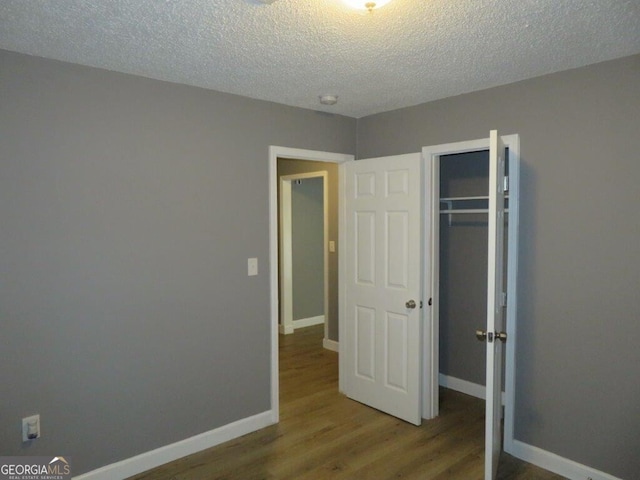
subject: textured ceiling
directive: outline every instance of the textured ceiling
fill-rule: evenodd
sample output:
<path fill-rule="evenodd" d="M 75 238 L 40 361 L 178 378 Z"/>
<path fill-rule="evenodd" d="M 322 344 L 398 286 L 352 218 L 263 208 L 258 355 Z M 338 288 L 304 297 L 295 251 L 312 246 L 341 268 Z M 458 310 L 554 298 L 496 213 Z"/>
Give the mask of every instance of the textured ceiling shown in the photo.
<path fill-rule="evenodd" d="M 370 14 L 349 8 L 339 0 L 280 0 L 268 5 L 256 0 L 1 0 L 0 5 L 0 48 L 8 50 L 202 87 L 312 109 L 360 117 L 640 52 L 640 0 L 395 0 Z M 339 102 L 333 106 L 319 105 L 318 95 L 327 93 L 339 95 Z"/>

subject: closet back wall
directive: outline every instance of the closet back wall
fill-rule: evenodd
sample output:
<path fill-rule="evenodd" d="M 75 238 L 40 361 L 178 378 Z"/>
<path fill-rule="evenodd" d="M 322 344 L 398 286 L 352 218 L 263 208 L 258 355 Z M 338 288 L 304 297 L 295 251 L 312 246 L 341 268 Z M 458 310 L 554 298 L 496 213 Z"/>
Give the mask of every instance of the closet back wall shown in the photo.
<path fill-rule="evenodd" d="M 440 373 L 458 379 L 485 386 L 486 344 L 478 341 L 475 336 L 475 330 L 486 325 L 487 281 L 488 215 L 475 214 L 440 214 L 440 332 L 439 345 Z M 440 197 L 488 196 L 488 151 L 442 156 L 440 162 Z"/>

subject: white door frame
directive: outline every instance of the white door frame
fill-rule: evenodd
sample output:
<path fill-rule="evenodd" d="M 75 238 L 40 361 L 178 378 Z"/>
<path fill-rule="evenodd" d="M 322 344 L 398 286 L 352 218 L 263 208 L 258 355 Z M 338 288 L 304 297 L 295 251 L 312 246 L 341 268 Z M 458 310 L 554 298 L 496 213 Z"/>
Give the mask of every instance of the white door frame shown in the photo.
<path fill-rule="evenodd" d="M 306 179 L 321 178 L 323 182 L 323 304 L 324 330 L 324 339 L 328 339 L 328 326 L 327 322 L 329 309 L 328 302 L 328 254 L 327 250 L 328 240 L 328 171 L 319 171 L 281 176 L 279 180 L 280 190 L 280 201 L 279 205 L 280 225 L 279 239 L 280 245 L 279 265 L 280 271 L 280 308 L 282 316 L 279 330 L 279 334 L 292 334 L 295 329 L 304 325 L 294 323 L 293 314 L 293 272 L 292 225 L 292 182 Z M 317 323 L 309 323 L 303 326 L 309 326 Z"/>
<path fill-rule="evenodd" d="M 439 337 L 438 314 L 439 238 L 432 233 L 439 231 L 439 214 L 439 168 L 440 156 L 444 155 L 470 152 L 489 149 L 489 137 L 483 139 L 424 147 L 422 151 L 425 163 L 424 174 L 425 185 L 431 185 L 432 224 L 425 226 L 425 238 L 430 238 L 431 256 L 433 260 L 431 269 L 423 268 L 424 278 L 430 278 L 431 289 L 424 292 L 424 299 L 432 298 L 431 324 L 425 326 L 423 344 L 425 348 L 423 357 L 425 378 L 431 378 L 432 384 L 423 383 L 423 418 L 432 418 L 438 415 L 438 384 L 439 362 L 438 341 Z M 515 134 L 501 136 L 505 146 L 509 148 L 509 202 L 507 292 L 506 324 L 508 338 L 505 355 L 505 387 L 504 450 L 509 453 L 513 453 L 514 443 L 513 431 L 514 425 L 515 383 L 516 360 L 517 294 L 516 288 L 518 267 L 517 256 L 519 213 L 519 165 L 520 153 L 519 136 Z"/>
<path fill-rule="evenodd" d="M 269 239 L 270 293 L 271 341 L 271 420 L 276 424 L 279 420 L 279 376 L 278 343 L 279 314 L 278 283 L 279 272 L 278 263 L 278 208 L 277 189 L 278 185 L 277 170 L 277 159 L 280 158 L 313 161 L 319 161 L 340 164 L 355 159 L 354 155 L 300 149 L 277 146 L 270 146 L 268 171 L 269 179 Z M 339 170 L 339 177 L 341 177 L 342 166 Z"/>

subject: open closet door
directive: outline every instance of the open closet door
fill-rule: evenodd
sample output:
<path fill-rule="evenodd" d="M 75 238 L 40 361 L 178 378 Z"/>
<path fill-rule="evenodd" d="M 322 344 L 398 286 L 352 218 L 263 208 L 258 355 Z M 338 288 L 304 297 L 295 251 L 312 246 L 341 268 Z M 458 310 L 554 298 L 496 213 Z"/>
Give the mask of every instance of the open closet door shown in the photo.
<path fill-rule="evenodd" d="M 340 342 L 340 354 L 345 356 L 344 391 L 348 397 L 416 425 L 421 424 L 420 377 L 421 353 L 421 230 L 421 154 L 412 154 L 353 161 L 345 164 L 345 209 L 346 247 L 345 314 L 344 318 L 346 338 Z"/>
<path fill-rule="evenodd" d="M 503 306 L 505 301 L 503 285 L 504 231 L 504 205 L 505 147 L 497 131 L 491 130 L 490 135 L 489 209 L 488 224 L 488 274 L 486 338 L 487 344 L 486 387 L 485 480 L 494 480 L 496 476 L 501 448 L 501 416 L 502 408 L 501 397 L 502 383 L 501 378 L 503 358 L 501 345 L 505 342 Z"/>

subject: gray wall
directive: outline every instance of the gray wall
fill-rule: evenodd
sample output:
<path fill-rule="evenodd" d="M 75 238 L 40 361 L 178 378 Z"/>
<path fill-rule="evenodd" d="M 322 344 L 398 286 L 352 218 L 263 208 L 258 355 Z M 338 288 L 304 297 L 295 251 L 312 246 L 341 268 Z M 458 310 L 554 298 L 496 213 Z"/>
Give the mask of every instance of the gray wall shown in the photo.
<path fill-rule="evenodd" d="M 268 144 L 353 154 L 356 120 L 229 95 L 0 51 L 0 324 L 2 332 L 0 451 L 5 455 L 64 453 L 73 456 L 76 474 L 203 432 L 269 409 Z M 640 56 L 636 56 L 360 119 L 357 123 L 357 142 L 359 158 L 419 151 L 421 146 L 486 137 L 490 128 L 522 135 L 522 174 L 519 319 L 516 400 L 516 438 L 622 478 L 634 478 L 640 468 L 640 384 L 638 374 L 640 255 L 639 162 Z M 20 417 L 40 412 L 44 437 L 27 449 L 20 442 Z M 260 276 L 246 277 L 246 258 L 256 256 L 260 261 Z"/>
<path fill-rule="evenodd" d="M 339 341 L 338 308 L 338 296 L 339 292 L 338 279 L 339 274 L 338 261 L 338 225 L 339 221 L 338 206 L 339 183 L 338 178 L 338 164 L 326 162 L 309 161 L 290 159 L 278 159 L 278 176 L 320 171 L 327 170 L 328 204 L 328 229 L 329 241 L 336 241 L 336 253 L 329 253 L 329 290 L 328 294 L 329 306 L 327 323 L 328 331 L 328 338 L 335 341 Z"/>
<path fill-rule="evenodd" d="M 637 378 L 640 364 L 640 297 L 637 292 L 640 286 L 640 134 L 640 55 L 617 60 L 360 119 L 358 123 L 358 154 L 360 158 L 415 152 L 423 146 L 488 137 L 488 131 L 496 127 L 503 134 L 520 133 L 522 162 L 518 335 L 515 438 L 519 440 L 625 479 L 636 478 L 640 468 L 640 383 Z"/>
<path fill-rule="evenodd" d="M 0 450 L 3 455 L 46 455 L 57 453 L 73 456 L 75 475 L 206 431 L 270 409 L 268 145 L 351 153 L 355 151 L 355 120 L 199 89 L 0 51 L 0 322 L 2 342 L 0 424 Z M 35 413 L 40 413 L 44 436 L 28 448 L 20 443 L 20 418 Z M 259 257 L 259 276 L 247 277 L 247 257 Z"/>
<path fill-rule="evenodd" d="M 302 180 L 300 184 L 292 184 L 292 260 L 293 320 L 304 319 L 324 315 L 324 207 L 323 178 L 311 178 Z"/>

